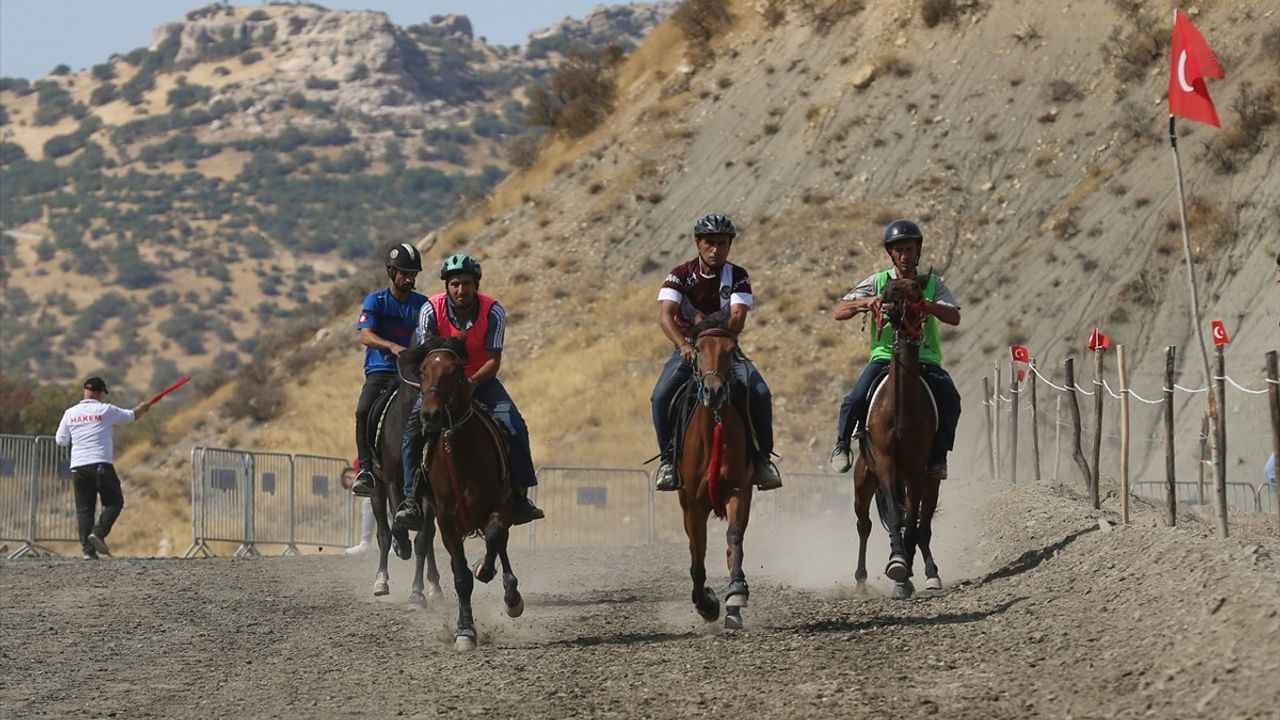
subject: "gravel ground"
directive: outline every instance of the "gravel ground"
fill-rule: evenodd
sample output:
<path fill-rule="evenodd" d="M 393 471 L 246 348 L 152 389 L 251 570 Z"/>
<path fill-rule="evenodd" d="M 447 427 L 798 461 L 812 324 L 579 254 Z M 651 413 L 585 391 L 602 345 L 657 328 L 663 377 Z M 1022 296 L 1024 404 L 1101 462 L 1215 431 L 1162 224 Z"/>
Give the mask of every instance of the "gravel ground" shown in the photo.
<path fill-rule="evenodd" d="M 373 559 L 320 556 L 236 560 L 32 559 L 0 562 L 0 717 L 355 717 L 404 715 L 514 717 L 893 717 L 1002 718 L 1047 717 L 1280 718 L 1280 586 L 1275 521 L 1237 524 L 1244 539 L 1216 540 L 1204 523 L 1189 517 L 1178 530 L 1159 527 L 1159 513 L 1139 505 L 1135 525 L 1114 527 L 1070 492 L 1043 486 L 1024 486 L 994 495 L 958 483 L 944 487 L 944 499 L 955 493 L 934 542 L 947 589 L 941 596 L 892 602 L 879 584 L 869 599 L 852 593 L 852 531 L 843 527 L 746 536 L 752 594 L 743 632 L 701 623 L 690 604 L 686 549 L 676 546 L 600 549 L 517 549 L 512 555 L 528 608 L 514 621 L 502 612 L 500 582 L 477 587 L 475 603 L 481 646 L 471 655 L 453 651 L 451 630 L 456 611 L 449 577 L 444 596 L 424 610 L 405 605 L 411 566 L 394 560 L 391 596 L 371 597 Z M 721 526 L 713 524 L 711 583 L 724 587 Z M 874 577 L 883 566 L 884 551 L 873 546 L 869 563 Z"/>

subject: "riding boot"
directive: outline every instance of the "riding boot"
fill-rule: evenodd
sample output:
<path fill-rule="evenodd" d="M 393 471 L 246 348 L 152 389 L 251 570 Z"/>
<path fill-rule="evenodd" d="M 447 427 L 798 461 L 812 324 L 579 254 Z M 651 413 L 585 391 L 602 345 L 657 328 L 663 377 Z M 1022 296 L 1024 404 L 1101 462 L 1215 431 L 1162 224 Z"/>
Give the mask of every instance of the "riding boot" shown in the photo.
<path fill-rule="evenodd" d="M 681 485 L 680 479 L 675 471 L 673 462 L 669 459 L 664 457 L 661 461 L 659 468 L 654 472 L 654 489 L 660 491 L 671 491 L 678 490 Z"/>
<path fill-rule="evenodd" d="M 408 530 L 418 531 L 422 529 L 423 521 L 423 517 L 419 503 L 413 499 L 407 498 L 398 506 L 394 519 L 394 524 L 398 527 Z"/>
<path fill-rule="evenodd" d="M 940 454 L 940 458 L 934 460 L 930 462 L 925 471 L 925 479 L 932 481 L 940 481 L 946 479 L 948 475 L 946 452 Z"/>
<path fill-rule="evenodd" d="M 775 465 L 770 461 L 765 459 L 758 464 L 755 475 L 755 482 L 759 490 L 766 491 L 781 488 L 783 485 L 780 475 Z"/>
<path fill-rule="evenodd" d="M 848 442 L 841 440 L 835 444 L 830 456 L 830 465 L 833 471 L 839 473 L 843 473 L 848 472 L 852 465 L 852 460 L 850 446 Z"/>
<path fill-rule="evenodd" d="M 362 458 L 358 461 L 361 469 L 357 475 L 351 489 L 352 494 L 359 497 L 372 497 L 374 493 L 375 478 L 368 468 L 372 467 L 372 460 Z"/>
<path fill-rule="evenodd" d="M 515 494 L 512 525 L 519 525 L 545 518 L 545 513 L 528 498 L 528 489 L 521 486 L 514 487 Z"/>

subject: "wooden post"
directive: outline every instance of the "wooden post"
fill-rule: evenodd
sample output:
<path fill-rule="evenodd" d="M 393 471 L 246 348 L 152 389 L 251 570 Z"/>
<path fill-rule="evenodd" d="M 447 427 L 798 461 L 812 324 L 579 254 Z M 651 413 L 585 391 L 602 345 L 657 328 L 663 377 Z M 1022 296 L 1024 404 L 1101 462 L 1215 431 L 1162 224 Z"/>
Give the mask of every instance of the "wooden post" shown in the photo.
<path fill-rule="evenodd" d="M 1015 364 L 1011 360 L 1010 367 L 1011 417 L 1010 425 L 1011 431 L 1010 449 L 1011 459 L 1011 484 L 1017 483 L 1018 431 L 1019 397 L 1020 394 Z"/>
<path fill-rule="evenodd" d="M 1226 494 L 1226 450 L 1225 365 L 1223 345 L 1215 345 L 1216 373 L 1211 390 L 1215 394 L 1216 414 L 1215 443 L 1214 457 L 1216 470 L 1215 485 L 1215 513 L 1219 537 L 1224 539 L 1229 537 Z"/>
<path fill-rule="evenodd" d="M 1198 471 L 1197 494 L 1197 503 L 1200 507 L 1206 504 L 1205 493 L 1205 467 L 1208 454 L 1207 444 L 1209 432 L 1209 414 L 1207 411 L 1202 416 L 1202 420 L 1199 439 Z"/>
<path fill-rule="evenodd" d="M 986 411 L 986 430 L 987 458 L 989 466 L 989 477 L 994 480 L 995 476 L 995 452 L 993 442 L 993 421 L 992 416 L 993 408 L 989 378 L 983 377 L 983 401 Z"/>
<path fill-rule="evenodd" d="M 1278 462 L 1280 462 L 1280 373 L 1277 368 L 1277 351 L 1272 350 L 1266 354 L 1266 359 L 1270 413 L 1272 429 L 1273 451 Z M 1280 519 L 1280 497 L 1273 488 L 1273 497 L 1278 519 Z"/>
<path fill-rule="evenodd" d="M 994 363 L 993 379 L 992 383 L 993 397 L 994 428 L 993 433 L 995 453 L 995 481 L 1001 481 L 1003 455 L 1000 440 L 1000 414 L 999 403 L 1000 399 L 998 389 L 1000 384 L 999 377 L 1000 363 L 998 359 Z"/>
<path fill-rule="evenodd" d="M 1130 524 L 1130 431 L 1129 400 L 1126 362 L 1124 345 L 1117 345 L 1117 360 L 1120 389 L 1121 415 L 1121 520 L 1123 524 Z"/>
<path fill-rule="evenodd" d="M 1164 389 L 1165 466 L 1166 474 L 1167 523 L 1171 528 L 1177 525 L 1177 504 L 1174 444 L 1174 410 L 1173 406 L 1174 390 L 1175 346 L 1167 346 Z"/>
<path fill-rule="evenodd" d="M 1029 380 L 1032 441 L 1033 473 L 1034 482 L 1040 483 L 1041 477 L 1038 425 L 1039 421 L 1036 388 L 1038 379 L 1035 373 L 1035 361 L 1033 358 L 1029 363 L 1031 370 Z"/>
<path fill-rule="evenodd" d="M 1066 388 L 1068 396 L 1068 404 L 1072 421 L 1073 457 L 1083 476 L 1086 489 L 1092 487 L 1092 475 L 1082 449 L 1081 434 L 1082 435 L 1080 413 L 1076 393 L 1076 386 L 1074 375 L 1073 358 L 1068 358 L 1065 362 Z"/>
<path fill-rule="evenodd" d="M 1104 350 L 1099 347 L 1094 353 L 1094 417 L 1095 423 L 1092 450 L 1092 471 L 1090 493 L 1093 506 L 1096 510 L 1100 508 L 1100 452 L 1102 432 L 1103 406 L 1105 391 L 1102 384 L 1103 380 L 1103 366 Z"/>
<path fill-rule="evenodd" d="M 1056 399 L 1055 410 L 1055 451 L 1053 479 L 1055 484 L 1059 482 L 1060 474 L 1059 475 L 1061 452 L 1061 444 L 1060 440 L 1062 423 L 1061 420 L 1061 412 L 1062 398 L 1060 394 Z"/>

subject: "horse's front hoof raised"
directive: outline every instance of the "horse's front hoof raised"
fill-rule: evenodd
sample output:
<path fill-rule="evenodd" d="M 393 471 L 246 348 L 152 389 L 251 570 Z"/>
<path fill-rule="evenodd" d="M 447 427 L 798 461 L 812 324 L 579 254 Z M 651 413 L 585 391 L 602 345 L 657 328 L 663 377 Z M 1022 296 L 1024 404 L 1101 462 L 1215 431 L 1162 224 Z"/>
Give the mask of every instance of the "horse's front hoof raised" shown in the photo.
<path fill-rule="evenodd" d="M 888 578 L 896 582 L 902 582 L 907 580 L 910 576 L 910 568 L 903 557 L 899 556 L 893 556 L 886 567 L 885 573 Z"/>
<path fill-rule="evenodd" d="M 482 559 L 473 566 L 473 572 L 476 579 L 483 583 L 489 583 L 496 575 L 496 565 L 492 564 L 486 565 Z"/>
<path fill-rule="evenodd" d="M 911 597 L 914 593 L 914 585 L 909 581 L 904 581 L 900 582 L 895 582 L 892 591 L 892 599 L 906 599 Z"/>
<path fill-rule="evenodd" d="M 476 647 L 476 639 L 473 635 L 460 634 L 456 636 L 454 646 L 455 650 L 461 652 L 467 652 L 474 651 Z"/>
<path fill-rule="evenodd" d="M 413 590 L 408 599 L 408 604 L 415 606 L 424 608 L 428 606 L 427 599 L 421 590 Z"/>
<path fill-rule="evenodd" d="M 406 535 L 403 541 L 393 533 L 391 545 L 393 553 L 402 560 L 409 560 L 412 556 L 412 545 L 408 540 Z"/>
<path fill-rule="evenodd" d="M 739 630 L 743 629 L 744 625 L 739 607 L 733 607 L 731 606 L 726 609 L 726 613 L 724 621 L 724 627 L 728 630 Z"/>

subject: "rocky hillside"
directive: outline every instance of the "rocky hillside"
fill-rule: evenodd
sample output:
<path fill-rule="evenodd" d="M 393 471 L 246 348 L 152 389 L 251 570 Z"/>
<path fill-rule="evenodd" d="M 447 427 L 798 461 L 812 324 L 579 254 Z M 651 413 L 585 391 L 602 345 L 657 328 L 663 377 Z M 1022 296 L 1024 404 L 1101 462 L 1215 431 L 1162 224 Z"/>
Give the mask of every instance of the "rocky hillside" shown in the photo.
<path fill-rule="evenodd" d="M 326 298 L 357 267 L 372 266 L 386 244 L 420 237 L 484 193 L 511 169 L 510 143 L 537 131 L 527 125 L 524 88 L 553 71 L 566 47 L 500 47 L 476 37 L 466 16 L 442 16 L 403 29 L 378 12 L 329 11 L 313 4 L 279 4 L 250 8 L 210 4 L 156 30 L 152 45 L 110 58 L 80 74 L 61 71 L 33 82 L 5 77 L 0 83 L 0 220 L 3 226 L 4 312 L 0 348 L 6 375 L 65 382 L 94 371 L 139 388 L 202 368 L 234 369 L 250 358 L 273 354 L 267 344 L 289 335 L 281 320 L 312 328 L 336 309 Z M 540 33 L 587 44 L 612 36 L 635 42 L 670 9 L 635 6 L 599 9 L 588 18 Z"/>

